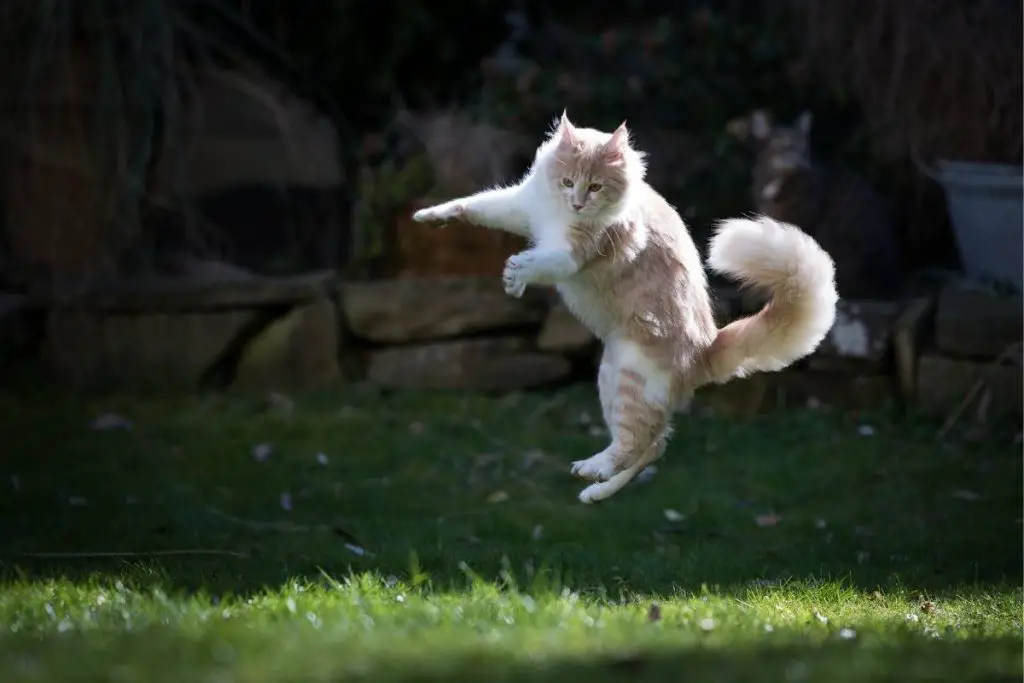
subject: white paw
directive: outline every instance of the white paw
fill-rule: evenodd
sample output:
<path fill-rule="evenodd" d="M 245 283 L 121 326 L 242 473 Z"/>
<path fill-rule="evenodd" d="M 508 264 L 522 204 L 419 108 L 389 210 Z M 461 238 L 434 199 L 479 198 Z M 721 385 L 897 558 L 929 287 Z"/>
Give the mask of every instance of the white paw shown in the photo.
<path fill-rule="evenodd" d="M 505 293 L 517 298 L 522 296 L 529 281 L 532 273 L 534 261 L 533 255 L 528 252 L 523 252 L 507 258 L 502 277 Z"/>
<path fill-rule="evenodd" d="M 571 474 L 581 478 L 596 481 L 606 481 L 616 474 L 614 459 L 606 450 L 587 459 L 576 461 L 572 464 Z"/>
<path fill-rule="evenodd" d="M 433 206 L 416 211 L 412 216 L 413 220 L 417 222 L 442 222 L 454 219 L 462 216 L 465 212 L 465 206 L 457 202 Z"/>
<path fill-rule="evenodd" d="M 632 467 L 622 471 L 607 480 L 591 484 L 581 491 L 577 498 L 583 503 L 589 504 L 606 499 L 614 495 L 632 481 L 638 472 L 638 468 Z"/>
<path fill-rule="evenodd" d="M 579 493 L 578 498 L 579 501 L 585 504 L 591 504 L 603 499 L 599 494 L 602 484 L 596 483 L 588 486 Z"/>

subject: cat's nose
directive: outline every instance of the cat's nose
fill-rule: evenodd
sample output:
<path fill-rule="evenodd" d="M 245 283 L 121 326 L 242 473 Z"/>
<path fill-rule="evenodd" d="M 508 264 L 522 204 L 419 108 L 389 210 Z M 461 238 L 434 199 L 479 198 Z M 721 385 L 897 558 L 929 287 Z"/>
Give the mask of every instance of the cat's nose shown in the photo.
<path fill-rule="evenodd" d="M 572 203 L 572 208 L 576 211 L 580 211 L 583 207 L 583 205 L 578 203 Z"/>

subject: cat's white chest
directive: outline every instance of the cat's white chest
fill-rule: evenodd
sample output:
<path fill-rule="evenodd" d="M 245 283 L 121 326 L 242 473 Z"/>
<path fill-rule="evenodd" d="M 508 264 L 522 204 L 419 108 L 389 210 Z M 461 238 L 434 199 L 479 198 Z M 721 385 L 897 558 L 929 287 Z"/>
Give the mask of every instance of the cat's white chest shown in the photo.
<path fill-rule="evenodd" d="M 567 281 L 557 284 L 556 288 L 567 308 L 589 329 L 599 338 L 604 339 L 613 331 L 613 321 L 607 305 L 601 299 L 597 292 L 584 281 L 579 275 Z"/>

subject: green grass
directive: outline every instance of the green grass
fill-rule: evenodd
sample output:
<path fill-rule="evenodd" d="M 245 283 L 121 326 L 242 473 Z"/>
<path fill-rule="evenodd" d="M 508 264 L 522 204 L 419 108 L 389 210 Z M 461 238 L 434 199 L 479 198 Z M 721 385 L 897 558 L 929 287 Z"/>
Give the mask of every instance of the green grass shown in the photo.
<path fill-rule="evenodd" d="M 1011 434 L 996 433 L 984 441 L 935 444 L 935 425 L 887 414 L 855 415 L 803 410 L 742 420 L 679 416 L 677 434 L 656 475 L 598 506 L 584 506 L 574 500 L 583 483 L 568 475 L 569 462 L 603 448 L 605 436 L 592 433 L 598 412 L 591 387 L 557 393 L 490 398 L 440 394 L 383 394 L 355 389 L 302 397 L 291 411 L 238 397 L 78 399 L 53 395 L 0 395 L 0 581 L 0 681 L 560 681 L 1013 681 L 1022 676 L 1021 453 Z M 131 419 L 132 430 L 90 430 L 91 419 L 110 411 Z M 272 444 L 271 456 L 259 462 L 252 450 L 259 443 Z"/>

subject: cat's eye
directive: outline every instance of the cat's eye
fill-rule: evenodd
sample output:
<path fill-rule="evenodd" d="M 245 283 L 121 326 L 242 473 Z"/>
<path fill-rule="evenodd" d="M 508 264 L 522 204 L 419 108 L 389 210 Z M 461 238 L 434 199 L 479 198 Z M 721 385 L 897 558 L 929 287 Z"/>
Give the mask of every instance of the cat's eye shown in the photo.
<path fill-rule="evenodd" d="M 573 182 L 570 178 L 563 178 L 561 182 L 564 187 L 569 188 L 573 187 L 574 183 Z"/>
<path fill-rule="evenodd" d="M 603 186 L 599 183 L 593 183 L 589 185 L 588 190 L 590 192 L 597 192 L 602 189 Z"/>

